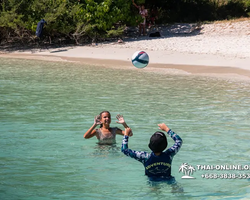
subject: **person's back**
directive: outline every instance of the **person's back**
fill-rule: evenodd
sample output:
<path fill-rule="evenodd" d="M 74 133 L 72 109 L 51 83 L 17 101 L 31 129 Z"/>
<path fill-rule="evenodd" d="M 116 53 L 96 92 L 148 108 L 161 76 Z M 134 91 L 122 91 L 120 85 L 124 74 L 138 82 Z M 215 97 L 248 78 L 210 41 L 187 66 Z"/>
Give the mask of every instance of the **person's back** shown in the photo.
<path fill-rule="evenodd" d="M 171 170 L 172 158 L 170 154 L 170 152 L 166 151 L 167 152 L 163 152 L 158 156 L 157 156 L 153 153 L 152 152 L 149 158 L 145 163 L 144 165 L 145 169 L 145 174 L 150 177 L 156 176 L 159 177 L 171 177 Z"/>
<path fill-rule="evenodd" d="M 150 178 L 156 179 L 158 178 L 169 179 L 173 178 L 171 174 L 171 168 L 172 160 L 173 158 L 180 149 L 182 144 L 182 139 L 165 125 L 166 124 L 158 124 L 159 128 L 164 131 L 166 131 L 171 138 L 175 141 L 175 144 L 171 147 L 165 151 L 164 150 L 167 146 L 167 140 L 166 135 L 162 132 L 155 132 L 150 139 L 149 147 L 152 151 L 152 153 L 148 153 L 143 151 L 136 151 L 129 149 L 128 148 L 128 135 L 130 131 L 129 128 L 125 128 L 125 133 L 122 144 L 122 148 L 121 151 L 126 155 L 136 159 L 137 160 L 143 163 L 143 164 L 145 168 L 145 174 Z"/>

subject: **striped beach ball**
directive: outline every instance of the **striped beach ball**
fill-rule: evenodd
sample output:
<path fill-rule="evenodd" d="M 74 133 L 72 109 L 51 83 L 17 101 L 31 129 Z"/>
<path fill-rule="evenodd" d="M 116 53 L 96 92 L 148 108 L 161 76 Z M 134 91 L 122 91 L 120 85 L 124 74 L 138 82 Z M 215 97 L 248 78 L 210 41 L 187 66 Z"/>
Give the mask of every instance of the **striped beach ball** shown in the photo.
<path fill-rule="evenodd" d="M 132 63 L 135 67 L 139 68 L 143 68 L 147 66 L 149 62 L 149 57 L 147 53 L 143 51 L 136 51 L 132 56 Z"/>

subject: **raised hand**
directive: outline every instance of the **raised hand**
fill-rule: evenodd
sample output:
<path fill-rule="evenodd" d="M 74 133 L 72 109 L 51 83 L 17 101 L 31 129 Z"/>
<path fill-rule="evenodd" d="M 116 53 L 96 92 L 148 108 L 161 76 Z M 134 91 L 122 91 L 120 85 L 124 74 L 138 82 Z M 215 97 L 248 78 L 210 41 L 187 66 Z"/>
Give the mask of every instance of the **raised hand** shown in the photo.
<path fill-rule="evenodd" d="M 116 117 L 118 121 L 115 121 L 120 124 L 125 124 L 125 121 L 122 115 L 118 114 Z"/>
<path fill-rule="evenodd" d="M 100 115 L 97 115 L 94 120 L 94 124 L 97 125 L 103 124 L 102 123 L 100 120 Z"/>
<path fill-rule="evenodd" d="M 168 132 L 170 130 L 167 125 L 166 125 L 163 123 L 159 124 L 158 125 L 160 130 L 162 130 Z"/>
<path fill-rule="evenodd" d="M 129 128 L 125 128 L 125 135 L 127 136 L 132 136 L 131 133 L 132 135 L 132 131 L 131 128 L 127 127 Z"/>

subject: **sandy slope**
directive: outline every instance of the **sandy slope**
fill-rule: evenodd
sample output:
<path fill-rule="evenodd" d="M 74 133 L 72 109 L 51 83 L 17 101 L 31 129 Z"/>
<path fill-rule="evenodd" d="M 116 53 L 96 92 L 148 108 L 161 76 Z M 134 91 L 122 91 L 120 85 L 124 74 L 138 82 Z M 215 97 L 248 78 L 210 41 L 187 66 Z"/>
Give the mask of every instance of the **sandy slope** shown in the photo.
<path fill-rule="evenodd" d="M 162 68 L 179 70 L 179 72 L 197 74 L 210 74 L 231 77 L 239 76 L 242 78 L 250 78 L 250 19 L 245 19 L 241 21 L 227 21 L 210 24 L 205 24 L 201 26 L 194 24 L 176 24 L 169 26 L 158 26 L 156 30 L 151 29 L 151 31 L 159 31 L 163 37 L 157 38 L 147 36 L 130 38 L 123 38 L 123 43 L 114 42 L 98 43 L 91 46 L 78 46 L 66 48 L 48 49 L 44 50 L 38 49 L 34 49 L 24 52 L 16 51 L 16 52 L 0 54 L 3 57 L 13 57 L 61 61 L 65 60 L 78 61 L 91 64 L 95 64 L 116 67 L 120 67 L 125 66 L 133 68 L 130 60 L 133 53 L 138 50 L 144 50 L 149 54 L 150 60 L 149 66 L 142 70 L 154 70 Z"/>

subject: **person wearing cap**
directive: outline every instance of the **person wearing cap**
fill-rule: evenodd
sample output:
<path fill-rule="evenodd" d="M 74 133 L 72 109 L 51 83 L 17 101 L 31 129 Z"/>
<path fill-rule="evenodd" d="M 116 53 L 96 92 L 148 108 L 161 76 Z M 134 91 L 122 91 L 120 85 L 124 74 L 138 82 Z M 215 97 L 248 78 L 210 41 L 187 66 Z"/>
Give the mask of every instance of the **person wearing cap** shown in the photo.
<path fill-rule="evenodd" d="M 177 153 L 180 149 L 182 145 L 182 140 L 179 135 L 178 135 L 170 129 L 163 123 L 158 124 L 160 130 L 164 131 L 175 141 L 174 145 L 166 150 L 168 144 L 166 136 L 163 132 L 159 131 L 155 132 L 150 138 L 149 147 L 153 152 L 149 153 L 142 151 L 135 151 L 128 148 L 128 140 L 131 129 L 129 128 L 125 128 L 125 132 L 122 143 L 121 151 L 126 155 L 137 160 L 143 164 L 145 168 L 145 174 L 152 180 L 166 180 L 175 181 L 174 177 L 171 174 L 171 166 L 173 158 Z"/>

